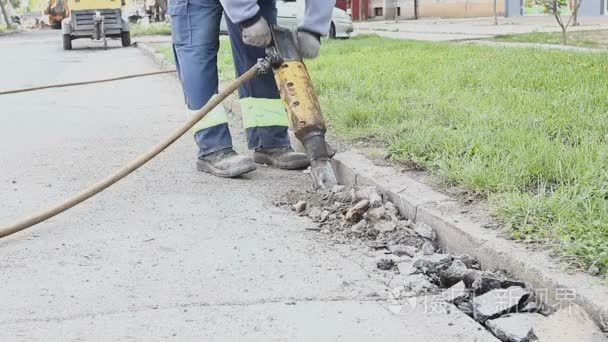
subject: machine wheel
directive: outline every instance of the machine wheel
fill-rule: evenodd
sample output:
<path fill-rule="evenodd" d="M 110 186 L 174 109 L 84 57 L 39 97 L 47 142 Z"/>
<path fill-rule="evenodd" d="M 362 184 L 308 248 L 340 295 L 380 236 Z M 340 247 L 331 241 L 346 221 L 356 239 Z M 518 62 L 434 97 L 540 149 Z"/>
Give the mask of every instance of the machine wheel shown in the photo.
<path fill-rule="evenodd" d="M 336 30 L 335 25 L 332 21 L 329 32 L 329 38 L 334 39 L 336 38 Z"/>
<path fill-rule="evenodd" d="M 131 41 L 130 32 L 128 31 L 125 31 L 121 32 L 121 37 L 122 45 L 123 47 L 127 47 L 131 45 Z"/>
<path fill-rule="evenodd" d="M 72 38 L 70 34 L 63 34 L 63 49 L 66 50 L 72 50 Z"/>

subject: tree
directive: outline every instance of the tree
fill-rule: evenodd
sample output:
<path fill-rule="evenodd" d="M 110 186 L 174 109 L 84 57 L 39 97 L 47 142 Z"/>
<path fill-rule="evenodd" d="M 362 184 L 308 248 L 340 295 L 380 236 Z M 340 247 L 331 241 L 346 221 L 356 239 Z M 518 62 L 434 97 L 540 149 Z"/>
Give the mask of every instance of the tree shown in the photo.
<path fill-rule="evenodd" d="M 2 12 L 2 15 L 5 22 L 6 26 L 9 30 L 13 28 L 12 27 L 9 17 L 8 19 L 8 14 L 4 3 L 3 0 L 0 0 L 0 12 Z"/>
<path fill-rule="evenodd" d="M 498 25 L 497 12 L 497 0 L 494 0 L 493 3 L 493 7 L 494 21 L 494 25 Z"/>
<path fill-rule="evenodd" d="M 17 9 L 21 7 L 21 0 L 10 0 L 10 2 L 12 6 L 13 9 Z"/>
<path fill-rule="evenodd" d="M 572 26 L 578 26 L 578 11 L 577 11 L 572 14 L 573 18 Z M 578 7 L 578 4 L 579 0 L 572 0 L 573 2 L 573 7 Z"/>
<path fill-rule="evenodd" d="M 566 23 L 563 18 L 561 13 L 563 9 L 569 7 L 569 0 L 535 0 L 535 4 L 541 6 L 545 12 L 554 16 L 562 31 L 563 43 L 565 46 L 567 43 L 566 31 L 572 22 L 577 16 L 578 10 L 583 0 L 575 0 L 570 17 Z"/>

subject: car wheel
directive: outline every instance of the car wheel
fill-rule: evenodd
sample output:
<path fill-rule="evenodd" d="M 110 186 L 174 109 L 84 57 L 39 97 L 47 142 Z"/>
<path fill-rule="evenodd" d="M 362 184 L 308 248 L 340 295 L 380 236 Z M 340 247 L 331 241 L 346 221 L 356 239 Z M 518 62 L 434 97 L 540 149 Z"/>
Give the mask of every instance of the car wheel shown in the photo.
<path fill-rule="evenodd" d="M 329 38 L 334 39 L 336 38 L 336 30 L 335 25 L 332 21 L 329 32 Z"/>

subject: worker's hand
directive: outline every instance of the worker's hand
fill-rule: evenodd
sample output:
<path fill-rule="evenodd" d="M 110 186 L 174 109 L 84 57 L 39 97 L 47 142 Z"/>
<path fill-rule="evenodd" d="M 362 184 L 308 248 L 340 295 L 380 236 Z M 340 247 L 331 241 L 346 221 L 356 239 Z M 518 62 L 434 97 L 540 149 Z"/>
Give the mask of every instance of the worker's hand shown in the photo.
<path fill-rule="evenodd" d="M 263 17 L 259 15 L 242 23 L 241 24 L 242 36 L 242 40 L 245 44 L 253 46 L 261 47 L 265 47 L 269 45 L 272 40 L 271 31 L 269 26 L 267 22 Z"/>
<path fill-rule="evenodd" d="M 311 59 L 315 58 L 318 56 L 320 48 L 320 35 L 304 31 L 299 31 L 297 34 L 298 45 L 298 49 L 302 58 Z"/>

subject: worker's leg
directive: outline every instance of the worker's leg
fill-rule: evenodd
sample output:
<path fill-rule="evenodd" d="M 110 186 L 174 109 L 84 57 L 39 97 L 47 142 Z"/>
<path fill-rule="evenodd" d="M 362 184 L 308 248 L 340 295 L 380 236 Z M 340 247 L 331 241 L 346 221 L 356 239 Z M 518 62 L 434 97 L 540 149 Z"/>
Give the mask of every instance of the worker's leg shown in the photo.
<path fill-rule="evenodd" d="M 218 87 L 217 62 L 217 52 L 219 48 L 219 26 L 223 10 L 219 0 L 178 0 L 170 2 L 168 13 L 171 17 L 173 48 L 179 77 L 181 81 L 188 112 L 192 112 L 202 108 L 213 95 L 217 93 Z M 227 116 L 224 109 L 220 104 L 193 127 L 194 137 L 199 149 L 199 159 L 197 166 L 202 170 L 221 176 L 230 177 L 255 169 L 249 158 L 236 156 L 232 149 L 232 141 L 227 122 Z M 230 163 L 221 162 L 225 159 L 229 159 Z M 223 165 L 206 165 L 210 163 Z"/>
<path fill-rule="evenodd" d="M 259 76 L 240 87 L 239 92 L 243 125 L 246 131 L 249 149 L 255 150 L 254 155 L 254 161 L 273 165 L 283 168 L 301 168 L 309 165 L 305 154 L 293 152 L 290 147 L 287 116 L 284 108 L 272 73 L 268 73 Z M 241 39 L 241 30 L 238 24 L 233 24 L 228 17 L 227 22 L 237 77 L 256 64 L 257 60 L 265 57 L 265 49 L 244 44 Z M 269 24 L 276 24 L 277 12 L 274 0 L 258 0 L 261 15 L 266 19 Z"/>

